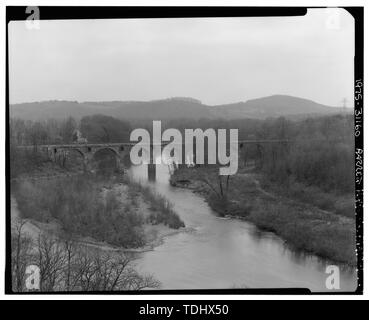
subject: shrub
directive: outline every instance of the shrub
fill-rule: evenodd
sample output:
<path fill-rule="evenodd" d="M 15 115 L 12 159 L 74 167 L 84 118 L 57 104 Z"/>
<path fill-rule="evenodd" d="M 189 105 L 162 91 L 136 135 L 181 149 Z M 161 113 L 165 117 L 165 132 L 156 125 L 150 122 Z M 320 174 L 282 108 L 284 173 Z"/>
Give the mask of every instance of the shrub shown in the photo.
<path fill-rule="evenodd" d="M 248 218 L 259 227 L 266 230 L 275 232 L 297 249 L 311 252 L 323 257 L 336 261 L 355 265 L 356 261 L 355 252 L 355 228 L 354 224 L 348 223 L 340 223 L 338 218 L 335 214 L 322 213 L 303 209 L 305 208 L 274 203 L 265 203 L 259 202 L 254 208 Z"/>
<path fill-rule="evenodd" d="M 137 215 L 128 208 L 121 208 L 117 196 L 114 192 L 109 192 L 104 200 L 101 197 L 100 184 L 88 176 L 78 176 L 80 177 L 65 178 L 53 180 L 41 180 L 34 182 L 22 182 L 16 189 L 15 194 L 19 207 L 20 211 L 25 218 L 32 218 L 41 221 L 48 222 L 51 217 L 59 220 L 65 232 L 77 235 L 94 237 L 97 240 L 106 242 L 124 247 L 137 247 L 144 244 L 144 236 L 142 227 L 143 221 L 141 217 Z"/>
<path fill-rule="evenodd" d="M 128 181 L 129 185 L 132 190 L 130 192 L 136 192 L 142 194 L 143 198 L 150 204 L 150 208 L 153 212 L 149 215 L 148 221 L 153 224 L 157 224 L 162 223 L 173 229 L 177 229 L 181 227 L 185 227 L 185 225 L 178 215 L 174 210 L 172 204 L 162 196 L 158 194 L 153 192 L 148 186 L 143 186 L 142 184 L 131 181 Z"/>

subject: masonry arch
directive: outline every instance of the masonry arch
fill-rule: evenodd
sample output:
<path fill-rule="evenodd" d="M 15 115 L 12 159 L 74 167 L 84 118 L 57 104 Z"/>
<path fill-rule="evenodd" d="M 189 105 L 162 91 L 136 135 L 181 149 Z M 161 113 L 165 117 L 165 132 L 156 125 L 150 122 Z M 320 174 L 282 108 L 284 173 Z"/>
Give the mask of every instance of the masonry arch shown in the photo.
<path fill-rule="evenodd" d="M 68 168 L 74 168 L 81 169 L 85 170 L 86 160 L 85 152 L 84 154 L 80 149 L 76 148 L 71 148 L 69 149 L 63 149 L 66 153 L 65 165 L 64 166 Z"/>
<path fill-rule="evenodd" d="M 91 157 L 92 164 L 98 172 L 105 173 L 115 171 L 120 169 L 120 163 L 121 161 L 119 152 L 114 148 L 110 147 L 106 146 L 108 147 L 103 147 L 96 149 L 93 153 Z"/>

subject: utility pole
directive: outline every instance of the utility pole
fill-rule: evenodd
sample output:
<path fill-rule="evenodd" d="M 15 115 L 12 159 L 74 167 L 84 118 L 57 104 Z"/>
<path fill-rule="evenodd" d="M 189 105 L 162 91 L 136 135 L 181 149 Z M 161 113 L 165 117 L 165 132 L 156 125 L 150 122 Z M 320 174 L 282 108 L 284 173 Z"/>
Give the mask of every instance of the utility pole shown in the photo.
<path fill-rule="evenodd" d="M 347 105 L 346 107 L 347 100 L 345 96 L 342 101 L 342 112 L 344 117 L 347 112 L 347 108 L 346 110 Z M 347 118 L 343 117 L 343 139 L 345 138 L 346 126 L 346 119 Z"/>
<path fill-rule="evenodd" d="M 343 113 L 346 113 L 346 107 L 347 109 L 346 103 L 347 105 L 347 99 L 345 98 L 343 98 L 342 102 L 343 106 L 342 104 L 342 109 Z"/>

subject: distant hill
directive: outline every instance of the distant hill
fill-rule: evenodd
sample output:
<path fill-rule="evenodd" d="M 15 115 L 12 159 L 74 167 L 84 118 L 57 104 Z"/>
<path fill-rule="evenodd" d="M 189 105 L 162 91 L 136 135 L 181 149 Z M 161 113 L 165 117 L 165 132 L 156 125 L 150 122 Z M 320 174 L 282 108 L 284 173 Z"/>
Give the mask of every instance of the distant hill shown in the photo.
<path fill-rule="evenodd" d="M 51 118 L 65 118 L 69 116 L 79 119 L 86 115 L 99 114 L 109 115 L 117 118 L 130 120 L 139 119 L 165 120 L 178 119 L 198 119 L 202 118 L 213 119 L 217 118 L 230 119 L 250 118 L 261 119 L 283 116 L 291 118 L 310 116 L 315 116 L 342 113 L 342 109 L 319 104 L 310 100 L 284 95 L 275 95 L 267 97 L 237 103 L 211 106 L 203 104 L 198 100 L 191 98 L 174 98 L 150 101 L 121 101 L 99 102 L 85 102 L 81 103 L 69 101 L 50 101 L 29 103 L 15 104 L 10 106 L 10 116 L 30 120 L 41 120 Z"/>
<path fill-rule="evenodd" d="M 255 118 L 262 119 L 270 117 L 278 117 L 282 116 L 289 117 L 314 116 L 342 113 L 342 109 L 321 104 L 315 102 L 310 100 L 286 95 L 275 95 L 232 104 L 214 106 L 214 114 L 219 117 L 230 119 L 235 118 Z"/>

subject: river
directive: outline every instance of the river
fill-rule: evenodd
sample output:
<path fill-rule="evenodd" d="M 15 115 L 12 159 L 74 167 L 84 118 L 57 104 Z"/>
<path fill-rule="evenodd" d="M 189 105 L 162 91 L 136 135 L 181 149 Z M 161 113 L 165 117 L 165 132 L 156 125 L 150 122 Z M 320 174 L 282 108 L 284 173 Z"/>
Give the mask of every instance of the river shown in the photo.
<path fill-rule="evenodd" d="M 190 230 L 166 237 L 162 244 L 147 252 L 141 253 L 137 261 L 137 267 L 140 271 L 152 274 L 162 283 L 162 289 L 213 289 L 236 288 L 308 288 L 312 291 L 327 291 L 325 283 L 329 275 L 325 273 L 328 262 L 313 256 L 290 250 L 282 240 L 272 233 L 259 231 L 255 226 L 250 223 L 236 219 L 225 219 L 216 216 L 204 200 L 198 195 L 189 190 L 172 187 L 169 183 L 169 171 L 166 165 L 157 165 L 156 181 L 148 181 L 146 165 L 132 166 L 129 170 L 129 174 L 137 181 L 151 186 L 154 190 L 167 198 L 173 205 L 175 210 Z M 345 291 L 354 291 L 356 287 L 356 271 L 340 267 L 340 290 Z"/>

